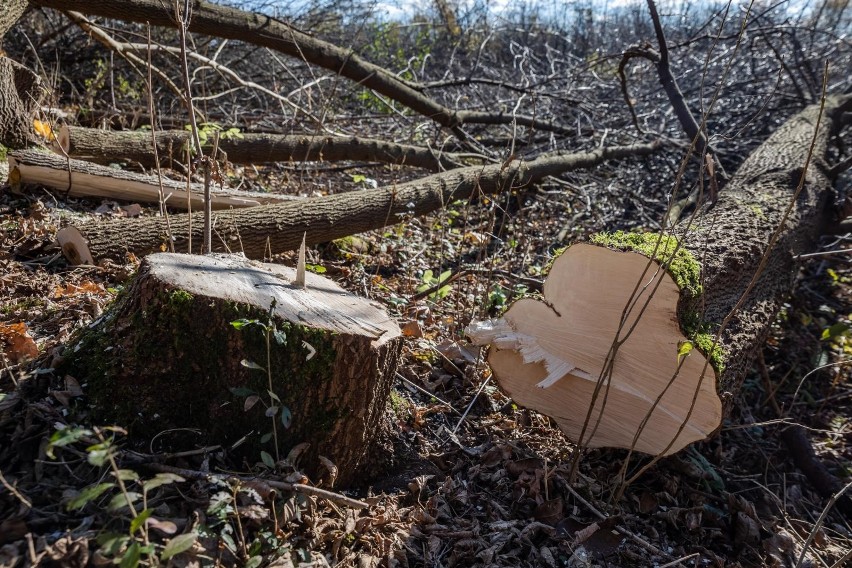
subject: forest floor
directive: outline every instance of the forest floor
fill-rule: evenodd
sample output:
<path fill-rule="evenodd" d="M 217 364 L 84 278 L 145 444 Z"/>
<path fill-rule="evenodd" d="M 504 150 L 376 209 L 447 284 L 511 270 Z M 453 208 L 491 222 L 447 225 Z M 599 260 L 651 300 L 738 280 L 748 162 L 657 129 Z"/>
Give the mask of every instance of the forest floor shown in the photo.
<path fill-rule="evenodd" d="M 579 223 L 584 205 L 559 185 L 546 185 L 507 202 L 452 203 L 440 213 L 311 250 L 308 260 L 351 291 L 381 301 L 398 320 L 407 338 L 389 412 L 397 458 L 391 469 L 345 493 L 370 505 L 357 511 L 320 498 L 258 489 L 264 484 L 182 480 L 133 466 L 141 460 L 197 471 L 234 471 L 268 480 L 283 479 L 265 463 L 236 463 L 222 448 L 174 447 L 167 432 L 142 448 L 125 440 L 120 425 L 101 425 L 86 407 L 85 386 L 52 370 L 71 334 L 100 316 L 134 272 L 138 261 L 97 267 L 68 267 L 53 242 L 56 230 L 70 219 L 155 214 L 153 209 L 132 204 L 65 199 L 34 187 L 17 196 L 4 185 L 0 199 L 0 332 L 4 356 L 0 394 L 0 566 L 89 566 L 152 564 L 157 557 L 174 566 L 208 565 L 287 566 L 841 566 L 852 549 L 852 520 L 835 509 L 819 519 L 828 501 L 795 465 L 780 434 L 793 423 L 803 424 L 819 459 L 841 480 L 852 475 L 852 330 L 852 236 L 826 238 L 821 249 L 832 254 L 805 259 L 799 282 L 735 405 L 735 412 L 717 436 L 658 463 L 629 487 L 620 501 L 611 501 L 625 452 L 599 449 L 583 452 L 578 477 L 569 483 L 574 448 L 547 417 L 516 407 L 496 386 L 480 356 L 462 338 L 468 322 L 497 314 L 518 294 L 536 290 L 554 250 L 600 228 Z M 129 491 L 140 491 L 144 480 L 152 519 L 133 518 L 111 474 L 117 468 L 138 471 L 124 476 Z M 338 173 L 335 184 L 353 189 L 364 180 L 356 175 L 394 177 L 390 169 Z M 295 191 L 306 195 L 330 186 L 319 175 L 302 178 Z M 459 277 L 427 297 L 423 294 L 446 270 Z M 632 458 L 629 468 L 633 472 L 647 458 Z M 276 262 L 295 263 L 290 254 L 275 257 Z M 108 447 L 115 465 L 97 452 Z"/>

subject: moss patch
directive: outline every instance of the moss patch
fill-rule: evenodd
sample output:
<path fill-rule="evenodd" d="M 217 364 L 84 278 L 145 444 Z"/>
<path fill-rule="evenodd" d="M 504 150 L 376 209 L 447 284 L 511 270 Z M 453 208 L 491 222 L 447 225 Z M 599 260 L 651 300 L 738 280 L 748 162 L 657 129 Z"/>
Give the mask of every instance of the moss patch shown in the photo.
<path fill-rule="evenodd" d="M 698 331 L 690 334 L 690 337 L 694 344 L 708 359 L 710 363 L 717 371 L 721 375 L 725 368 L 724 353 L 723 349 L 719 345 L 715 343 L 715 335 L 704 332 Z"/>
<path fill-rule="evenodd" d="M 678 310 L 681 327 L 686 336 L 708 359 L 720 376 L 725 367 L 723 349 L 714 342 L 715 337 L 711 332 L 711 323 L 703 320 L 698 309 L 699 300 L 703 292 L 701 281 L 701 266 L 697 259 L 685 248 L 680 246 L 676 237 L 653 232 L 637 233 L 618 231 L 612 233 L 601 232 L 591 237 L 591 241 L 595 244 L 618 250 L 636 252 L 657 261 L 670 275 L 681 291 L 681 299 Z"/>
<path fill-rule="evenodd" d="M 690 299 L 699 297 L 703 291 L 700 281 L 701 265 L 689 251 L 682 247 L 678 248 L 680 244 L 675 237 L 652 232 L 640 233 L 631 233 L 620 231 L 612 233 L 598 233 L 591 238 L 592 242 L 599 245 L 620 250 L 634 251 L 659 262 L 670 275 L 683 293 Z"/>

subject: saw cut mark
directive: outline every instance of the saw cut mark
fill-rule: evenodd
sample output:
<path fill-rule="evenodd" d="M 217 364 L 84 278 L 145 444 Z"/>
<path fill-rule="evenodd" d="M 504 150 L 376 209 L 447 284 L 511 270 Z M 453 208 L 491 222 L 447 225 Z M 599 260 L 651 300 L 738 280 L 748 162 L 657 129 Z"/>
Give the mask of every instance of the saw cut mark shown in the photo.
<path fill-rule="evenodd" d="M 594 403 L 591 421 L 593 434 L 582 441 L 588 446 L 631 448 L 638 429 L 642 428 L 634 449 L 653 455 L 674 453 L 691 442 L 705 438 L 719 426 L 722 414 L 721 403 L 716 391 L 716 376 L 699 350 L 692 350 L 679 365 L 678 348 L 685 338 L 678 323 L 677 307 L 680 291 L 671 277 L 654 262 L 647 271 L 648 258 L 635 252 L 622 252 L 587 244 L 573 245 L 555 260 L 544 286 L 544 301 L 528 298 L 515 302 L 502 318 L 473 325 L 468 331 L 475 343 L 492 345 L 487 359 L 500 385 L 517 403 L 553 417 L 571 440 L 578 441 L 599 379 L 604 382 Z M 615 353 L 611 373 L 603 372 L 607 356 L 617 334 L 623 340 L 629 329 L 633 330 Z M 627 304 L 632 306 L 623 325 L 619 325 Z M 630 299 L 638 281 L 641 285 L 636 298 Z M 641 423 L 650 411 L 650 418 L 643 429 Z"/>

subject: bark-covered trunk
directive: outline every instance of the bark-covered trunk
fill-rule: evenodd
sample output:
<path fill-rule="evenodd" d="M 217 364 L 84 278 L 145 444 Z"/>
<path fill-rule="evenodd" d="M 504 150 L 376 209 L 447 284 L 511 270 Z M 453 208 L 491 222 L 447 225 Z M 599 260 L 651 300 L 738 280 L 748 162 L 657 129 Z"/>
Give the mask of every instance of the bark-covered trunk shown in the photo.
<path fill-rule="evenodd" d="M 217 238 L 213 245 L 214 250 L 242 252 L 251 258 L 262 258 L 270 252 L 275 253 L 296 249 L 306 232 L 308 244 L 316 244 L 397 223 L 404 218 L 429 213 L 460 199 L 468 199 L 477 192 L 494 193 L 514 187 L 524 187 L 549 175 L 557 175 L 569 170 L 593 167 L 605 160 L 645 155 L 658 149 L 657 144 L 641 144 L 632 146 L 604 147 L 587 153 L 556 155 L 537 159 L 528 163 L 515 161 L 510 164 L 461 168 L 399 185 L 308 199 L 294 203 L 278 204 L 217 213 L 214 220 Z M 123 260 L 128 252 L 140 256 L 159 250 L 167 238 L 168 229 L 164 218 L 143 218 L 64 228 L 58 236 L 67 258 L 73 262 L 94 263 L 106 258 Z M 186 251 L 190 235 L 195 243 L 201 243 L 201 217 L 193 214 L 193 218 L 175 215 L 170 217 L 171 234 L 177 252 Z"/>
<path fill-rule="evenodd" d="M 840 125 L 843 113 L 852 110 L 852 98 L 834 97 L 827 99 L 824 112 L 816 132 L 820 105 L 812 105 L 786 122 L 747 158 L 721 193 L 716 204 L 706 209 L 693 224 L 679 227 L 684 245 L 701 262 L 704 293 L 701 302 L 704 320 L 713 332 L 732 312 L 757 272 L 761 271 L 756 283 L 723 331 L 720 344 L 725 353 L 725 371 L 721 377 L 719 388 L 729 410 L 757 350 L 763 345 L 778 311 L 793 289 L 800 263 L 797 256 L 814 250 L 818 239 L 832 219 L 833 179 L 828 175 L 827 152 L 830 137 Z M 804 171 L 813 142 L 813 150 L 808 169 Z M 795 196 L 804 172 L 804 183 L 800 193 Z M 771 240 L 777 231 L 777 240 Z"/>
<path fill-rule="evenodd" d="M 308 273 L 305 288 L 293 284 L 296 270 L 228 255 L 192 256 L 165 253 L 147 257 L 134 281 L 105 316 L 79 334 L 65 353 L 62 369 L 84 384 L 95 422 L 127 426 L 133 439 L 150 440 L 155 436 L 172 449 L 181 447 L 181 439 L 193 444 L 219 444 L 253 462 L 261 461 L 261 452 L 291 460 L 314 479 L 325 473 L 318 456 L 327 457 L 338 469 L 338 482 L 346 485 L 369 463 L 371 446 L 387 428 L 386 408 L 401 346 L 399 326 L 384 310 L 365 299 L 353 296 L 328 279 Z M 189 437 L 183 429 L 195 430 Z"/>
<path fill-rule="evenodd" d="M 499 382 L 517 402 L 553 416 L 570 438 L 582 445 L 632 448 L 651 454 L 668 454 L 715 431 L 732 408 L 757 349 L 763 345 L 779 309 L 792 290 L 798 268 L 797 256 L 812 250 L 831 213 L 832 183 L 826 162 L 829 138 L 852 103 L 852 97 L 829 98 L 817 130 L 820 105 L 811 106 L 789 120 L 749 156 L 716 201 L 675 231 L 677 239 L 653 234 L 614 233 L 593 238 L 597 246 L 585 244 L 569 247 L 554 263 L 544 287 L 544 301 L 525 299 L 514 304 L 501 319 L 472 325 L 469 335 L 480 344 L 490 344 L 489 361 Z M 664 272 L 648 256 L 665 264 Z"/>
<path fill-rule="evenodd" d="M 358 137 L 302 135 L 282 135 L 245 133 L 220 139 L 218 148 L 231 163 L 256 164 L 277 162 L 330 161 L 375 161 L 423 168 L 434 171 L 459 167 L 461 158 L 435 149 Z M 101 163 L 127 162 L 140 164 L 146 167 L 155 167 L 151 132 L 137 131 L 112 131 L 69 126 L 63 126 L 56 137 L 63 149 L 72 156 Z M 162 166 L 169 167 L 172 161 L 185 162 L 183 147 L 189 142 L 189 131 L 156 131 L 157 149 Z M 209 154 L 212 148 L 212 140 L 204 145 L 205 154 Z"/>
<path fill-rule="evenodd" d="M 4 56 L 0 55 L 0 146 L 13 149 L 22 148 L 36 142 L 35 134 L 33 128 L 33 111 L 37 106 L 41 96 L 39 79 L 32 71 Z"/>
<path fill-rule="evenodd" d="M 4 56 L 0 49 L 0 153 L 5 153 L 6 149 L 23 148 L 35 141 L 31 113 L 37 105 L 41 95 L 37 76 L 30 70 Z M 29 5 L 28 0 L 3 0 L 0 10 L 0 46 L 5 35 L 24 13 Z"/>
<path fill-rule="evenodd" d="M 2 40 L 5 35 L 24 13 L 29 5 L 28 0 L 3 0 L 0 4 L 0 45 L 2 45 Z"/>

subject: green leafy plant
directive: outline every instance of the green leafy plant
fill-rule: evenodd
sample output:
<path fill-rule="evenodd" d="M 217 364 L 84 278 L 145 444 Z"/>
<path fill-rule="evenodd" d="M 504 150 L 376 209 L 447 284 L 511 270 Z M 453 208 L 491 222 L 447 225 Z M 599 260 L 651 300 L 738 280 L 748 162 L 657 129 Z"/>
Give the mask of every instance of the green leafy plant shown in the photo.
<path fill-rule="evenodd" d="M 280 460 L 278 438 L 278 421 L 286 430 L 292 423 L 292 414 L 289 408 L 281 402 L 280 397 L 274 392 L 271 365 L 271 343 L 273 338 L 278 345 L 283 345 L 287 342 L 285 333 L 277 328 L 272 315 L 276 304 L 274 300 L 269 310 L 268 316 L 265 322 L 257 319 L 241 319 L 229 322 L 235 329 L 241 330 L 250 326 L 256 326 L 261 328 L 264 334 L 267 359 L 265 367 L 247 359 L 240 360 L 243 366 L 250 369 L 265 372 L 268 380 L 267 387 L 268 402 L 264 400 L 259 394 L 248 388 L 232 388 L 231 392 L 237 396 L 244 397 L 244 411 L 249 412 L 258 402 L 266 407 L 265 415 L 271 419 L 272 431 L 261 438 L 261 443 L 267 443 L 271 438 L 274 444 L 275 461 L 268 452 L 261 452 L 261 461 L 270 468 L 274 468 L 276 462 Z"/>
<path fill-rule="evenodd" d="M 496 284 L 490 290 L 488 294 L 487 310 L 491 313 L 498 313 L 505 309 L 512 299 L 519 296 L 522 296 L 528 292 L 528 287 L 523 284 L 518 284 L 509 290 L 500 284 Z"/>
<path fill-rule="evenodd" d="M 421 277 L 422 285 L 418 286 L 417 292 L 421 293 L 434 287 L 452 277 L 452 270 L 446 270 L 436 277 L 431 269 L 427 269 Z M 444 298 L 451 292 L 451 285 L 446 285 L 439 288 L 428 296 L 429 300 L 436 303 Z"/>
<path fill-rule="evenodd" d="M 210 140 L 213 136 L 218 131 L 220 140 L 239 139 L 243 139 L 244 137 L 239 128 L 234 127 L 226 129 L 222 126 L 216 123 L 208 122 L 198 123 L 198 135 L 202 146 L 207 145 Z M 188 124 L 183 128 L 191 133 L 192 126 Z M 194 152 L 194 150 L 190 145 L 190 150 Z"/>
<path fill-rule="evenodd" d="M 106 501 L 105 511 L 116 516 L 129 515 L 128 531 L 124 532 L 109 532 L 99 535 L 97 539 L 101 554 L 123 568 L 136 568 L 144 556 L 148 565 L 157 565 L 192 547 L 198 536 L 194 531 L 174 537 L 161 547 L 152 543 L 149 537 L 149 526 L 158 526 L 169 532 L 169 523 L 160 521 L 153 516 L 154 510 L 149 507 L 149 493 L 158 487 L 184 481 L 181 476 L 170 473 L 158 473 L 151 479 L 142 479 L 134 470 L 118 468 L 115 437 L 126 433 L 123 429 L 116 427 L 95 428 L 67 427 L 58 430 L 52 435 L 46 448 L 46 455 L 54 460 L 56 449 L 82 442 L 90 444 L 86 447 L 87 461 L 97 468 L 108 468 L 112 480 L 95 483 L 83 489 L 64 504 L 68 511 L 80 510 L 97 501 Z"/>
<path fill-rule="evenodd" d="M 374 189 L 378 187 L 378 182 L 374 179 L 361 174 L 353 174 L 350 176 L 354 184 L 359 185 L 363 188 L 367 188 L 368 187 Z"/>

